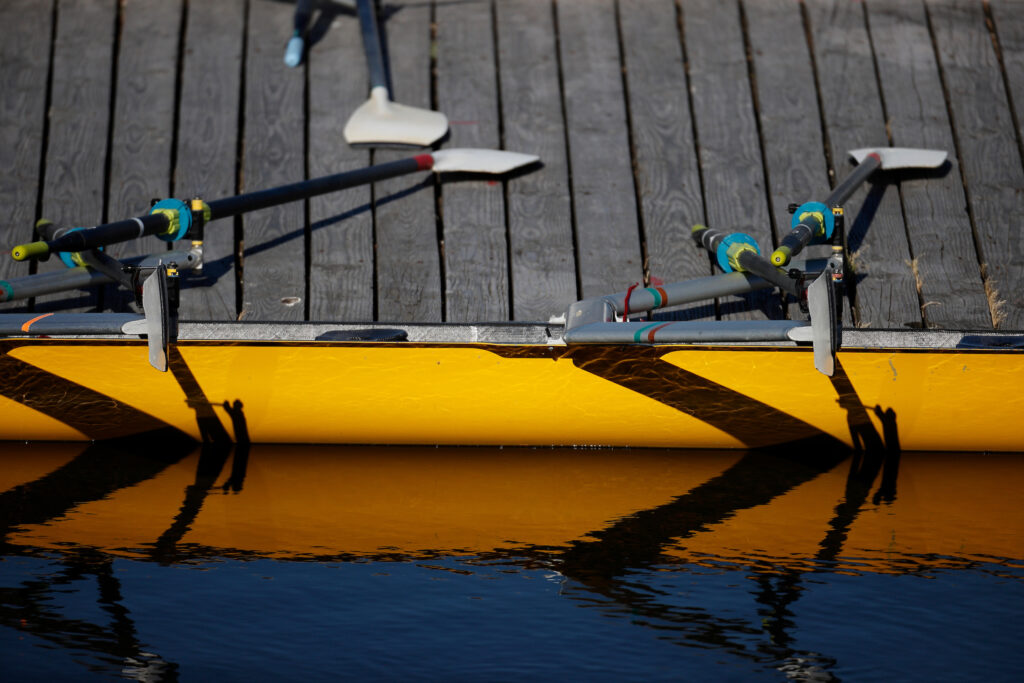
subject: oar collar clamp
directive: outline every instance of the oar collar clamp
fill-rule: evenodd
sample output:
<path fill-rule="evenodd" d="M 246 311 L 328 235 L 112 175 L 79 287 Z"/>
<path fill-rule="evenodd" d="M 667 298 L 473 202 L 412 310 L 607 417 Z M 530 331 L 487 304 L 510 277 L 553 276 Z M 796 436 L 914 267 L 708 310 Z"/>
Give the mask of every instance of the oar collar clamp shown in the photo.
<path fill-rule="evenodd" d="M 188 204 L 178 199 L 163 199 L 154 204 L 150 212 L 152 214 L 160 213 L 166 216 L 168 220 L 168 228 L 166 232 L 156 235 L 161 239 L 172 242 L 183 238 L 191 227 L 193 219 L 192 210 Z"/>
<path fill-rule="evenodd" d="M 832 209 L 821 202 L 813 201 L 809 201 L 799 206 L 794 212 L 791 221 L 791 228 L 795 228 L 805 218 L 809 215 L 818 218 L 821 227 L 820 231 L 816 230 L 815 233 L 813 243 L 821 243 L 831 238 L 835 228 L 835 223 Z"/>
<path fill-rule="evenodd" d="M 746 251 L 751 251 L 759 255 L 760 253 L 757 242 L 749 235 L 737 232 L 725 236 L 718 246 L 715 253 L 717 262 L 724 272 L 742 271 L 746 270 L 739 263 L 739 256 Z"/>

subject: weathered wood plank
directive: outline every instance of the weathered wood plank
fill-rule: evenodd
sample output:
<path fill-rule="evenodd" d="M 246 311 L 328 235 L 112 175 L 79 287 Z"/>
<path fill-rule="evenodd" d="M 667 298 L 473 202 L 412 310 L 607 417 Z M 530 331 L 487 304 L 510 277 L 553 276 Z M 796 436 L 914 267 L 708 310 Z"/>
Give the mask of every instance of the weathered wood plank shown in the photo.
<path fill-rule="evenodd" d="M 791 230 L 791 217 L 787 209 L 789 204 L 824 200 L 829 193 L 828 169 L 810 49 L 806 41 L 801 6 L 791 0 L 747 0 L 743 5 L 753 65 L 757 105 L 768 188 L 767 195 L 776 244 Z M 799 319 L 807 317 L 790 297 L 786 308 L 789 317 Z M 807 256 L 820 257 L 829 253 L 829 246 L 810 246 L 806 251 Z"/>
<path fill-rule="evenodd" d="M 719 2 L 715 0 L 698 0 L 685 4 L 683 20 L 698 148 L 703 176 L 707 225 L 726 232 L 738 231 L 753 236 L 764 254 L 773 244 L 762 159 L 738 2 Z M 722 318 L 781 318 L 781 300 L 776 293 L 759 292 L 745 297 L 733 297 L 720 299 L 719 310 Z"/>
<path fill-rule="evenodd" d="M 468 180 L 442 184 L 442 221 L 443 225 L 446 320 L 454 322 L 509 319 L 509 271 L 503 183 L 495 180 Z M 476 0 L 462 5 L 439 4 L 436 9 L 437 45 L 437 86 L 438 108 L 448 116 L 450 123 L 449 147 L 500 148 L 497 72 L 491 2 L 487 0 Z"/>
<path fill-rule="evenodd" d="M 0 4 L 0 25 L 5 26 L 5 39 L 0 42 L 0 173 L 0 206 L 4 207 L 3 221 L 0 225 L 0 241 L 5 251 L 13 245 L 32 239 L 37 207 L 38 189 L 40 185 L 45 126 L 46 84 L 49 72 L 53 5 L 36 0 L 11 0 Z M 0 280 L 29 275 L 29 264 L 15 262 L 4 254 L 0 258 Z M 27 301 L 0 303 L 0 308 L 8 312 L 26 309 Z"/>
<path fill-rule="evenodd" d="M 178 52 L 183 6 L 181 0 L 135 0 L 123 4 L 113 117 L 107 219 L 116 220 L 147 213 L 152 199 L 164 199 L 170 194 Z M 145 237 L 109 246 L 106 253 L 118 259 L 166 250 L 169 244 L 153 237 Z M 114 310 L 131 310 L 135 295 L 121 288 L 109 286 L 103 290 L 103 307 Z"/>
<path fill-rule="evenodd" d="M 111 145 L 110 182 L 108 197 L 108 219 L 113 220 L 148 213 L 151 200 L 169 196 L 177 71 L 177 57 L 183 6 L 181 0 L 134 0 L 123 5 Z M 106 251 L 116 258 L 158 251 L 167 246 L 149 237 L 110 246 Z"/>
<path fill-rule="evenodd" d="M 1024 11 L 1024 7 L 1019 0 L 989 0 L 989 5 L 1001 55 L 1010 96 L 1016 116 L 1015 123 L 1018 129 L 1018 142 L 1021 143 L 1021 121 L 1024 116 Z"/>
<path fill-rule="evenodd" d="M 579 298 L 573 242 L 565 128 L 560 91 L 553 9 L 550 0 L 504 0 L 496 4 L 502 117 L 505 147 L 510 150 L 538 154 L 542 166 L 507 180 L 507 202 L 512 294 L 511 317 L 518 320 L 545 320 L 564 313 L 570 304 Z"/>
<path fill-rule="evenodd" d="M 708 257 L 695 247 L 690 237 L 692 224 L 704 222 L 704 210 L 685 70 L 675 4 L 670 0 L 644 0 L 618 5 L 625 64 L 635 169 L 646 247 L 645 279 L 666 282 L 707 276 Z M 657 316 L 684 319 L 714 315 L 713 305 L 697 304 Z"/>
<path fill-rule="evenodd" d="M 884 116 L 862 4 L 835 0 L 808 0 L 806 4 L 816 62 L 834 183 L 846 177 L 855 166 L 846 153 L 851 149 L 889 145 Z M 887 327 L 920 326 L 923 322 L 897 188 L 891 175 L 878 174 L 854 193 L 846 204 L 847 243 L 854 272 L 847 285 L 855 288 L 856 323 L 862 326 Z"/>
<path fill-rule="evenodd" d="M 310 318 L 316 320 L 370 321 L 374 319 L 374 243 L 371 187 L 363 186 L 310 199 Z M 323 26 L 325 33 L 309 49 L 307 59 L 309 74 L 309 173 L 314 178 L 370 165 L 369 151 L 351 148 L 345 141 L 342 130 L 349 114 L 365 101 L 368 89 L 358 18 L 352 13 L 338 14 L 324 12 L 315 18 L 314 27 Z"/>
<path fill-rule="evenodd" d="M 625 290 L 628 286 L 643 279 L 643 267 L 634 182 L 632 174 L 625 98 L 614 9 L 611 0 L 561 0 L 556 4 L 570 162 L 579 274 L 582 296 L 589 297 Z"/>
<path fill-rule="evenodd" d="M 435 183 L 433 177 L 414 174 L 374 184 L 374 197 L 377 244 L 377 307 L 379 319 L 389 321 L 423 321 L 438 322 L 442 320 L 442 281 L 436 218 Z M 393 100 L 403 104 L 426 108 L 431 108 L 431 24 L 430 7 L 417 1 L 387 4 L 390 14 L 382 12 L 379 23 L 386 36 L 386 52 L 389 56 Z M 410 151 L 382 151 L 374 153 L 374 161 L 378 163 L 409 156 Z"/>
<path fill-rule="evenodd" d="M 1024 299 L 1019 295 L 1024 288 L 1024 172 L 1003 79 L 981 5 L 973 2 L 942 1 L 927 5 L 957 136 L 967 195 L 974 224 L 975 236 L 985 270 L 984 274 L 993 319 L 1001 327 L 1020 330 L 1024 325 Z"/>
<path fill-rule="evenodd" d="M 182 71 L 176 165 L 174 183 L 175 196 L 185 199 L 198 196 L 209 201 L 235 195 L 238 189 L 239 117 L 245 20 L 245 0 L 217 0 L 213 2 L 190 3 L 188 8 Z M 233 319 L 238 315 L 236 295 L 236 246 L 233 220 L 227 219 L 207 225 L 204 232 L 204 269 L 185 277 L 179 312 L 182 319 Z"/>
<path fill-rule="evenodd" d="M 43 186 L 42 217 L 62 226 L 90 226 L 106 220 L 104 201 L 112 82 L 112 63 L 117 35 L 117 0 L 61 0 L 58 4 L 56 41 L 54 50 L 45 177 Z M 81 294 L 54 294 L 36 299 L 36 310 L 84 310 L 95 307 L 98 302 L 97 291 L 88 291 Z M 65 267 L 57 258 L 39 265 L 39 271 L 53 270 Z"/>
<path fill-rule="evenodd" d="M 907 173 L 899 186 L 925 320 L 928 325 L 945 328 L 980 329 L 991 326 L 965 199 L 940 77 L 923 4 L 917 0 L 868 4 L 869 22 L 891 138 L 895 146 L 947 150 L 952 164 L 938 173 Z"/>
<path fill-rule="evenodd" d="M 290 5 L 267 0 L 251 0 L 249 9 L 245 73 L 245 111 L 243 191 L 253 191 L 302 180 L 305 174 L 304 145 L 304 72 L 283 66 L 281 40 L 291 32 L 293 9 Z M 246 319 L 273 320 L 300 320 L 304 318 L 306 291 L 305 262 L 306 215 L 304 202 L 295 202 L 243 215 L 244 246 L 243 259 L 243 307 L 240 315 Z"/>

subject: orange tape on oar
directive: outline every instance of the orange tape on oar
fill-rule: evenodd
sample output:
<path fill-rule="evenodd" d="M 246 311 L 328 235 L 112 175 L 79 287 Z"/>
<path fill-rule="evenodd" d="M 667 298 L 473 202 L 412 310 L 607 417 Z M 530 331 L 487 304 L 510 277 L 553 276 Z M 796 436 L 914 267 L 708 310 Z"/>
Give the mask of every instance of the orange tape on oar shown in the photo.
<path fill-rule="evenodd" d="M 638 343 L 644 341 L 645 336 L 647 342 L 655 342 L 654 336 L 657 331 L 672 324 L 673 321 L 669 321 L 661 324 L 655 323 L 640 328 L 634 335 L 634 341 Z"/>
<path fill-rule="evenodd" d="M 21 330 L 24 332 L 29 332 L 32 325 L 36 322 L 42 319 L 53 315 L 53 313 L 45 313 L 27 321 L 22 325 Z"/>

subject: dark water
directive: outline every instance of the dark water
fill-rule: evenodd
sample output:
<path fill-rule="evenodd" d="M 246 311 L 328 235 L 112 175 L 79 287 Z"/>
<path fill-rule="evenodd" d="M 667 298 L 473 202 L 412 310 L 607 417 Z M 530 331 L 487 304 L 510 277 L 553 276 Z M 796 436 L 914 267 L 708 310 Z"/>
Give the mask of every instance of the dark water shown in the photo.
<path fill-rule="evenodd" d="M 3 679 L 276 680 L 358 679 L 507 680 L 546 678 L 613 680 L 678 680 L 1017 681 L 1024 666 L 1024 505 L 1024 455 L 851 453 L 806 449 L 797 453 L 598 450 L 274 447 L 207 448 L 155 442 L 139 445 L 0 444 L 0 671 Z"/>

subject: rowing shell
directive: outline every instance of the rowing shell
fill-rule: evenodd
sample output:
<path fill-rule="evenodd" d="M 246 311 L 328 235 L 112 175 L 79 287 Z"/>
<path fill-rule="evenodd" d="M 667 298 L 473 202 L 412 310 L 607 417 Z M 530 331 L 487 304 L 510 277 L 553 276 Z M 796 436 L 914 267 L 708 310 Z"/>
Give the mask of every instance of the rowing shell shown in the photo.
<path fill-rule="evenodd" d="M 815 370 L 811 347 L 794 342 L 732 343 L 565 344 L 561 326 L 522 324 L 362 327 L 322 324 L 182 323 L 168 357 L 169 373 L 153 372 L 146 364 L 146 343 L 137 336 L 60 338 L 10 337 L 0 340 L 0 440 L 97 440 L 174 429 L 203 442 L 225 438 L 259 443 L 400 444 L 756 448 L 826 439 L 857 448 L 883 443 L 893 449 L 939 451 L 1024 451 L 1024 355 L 1021 336 L 919 331 L 868 332 L 846 329 L 831 378 Z"/>

